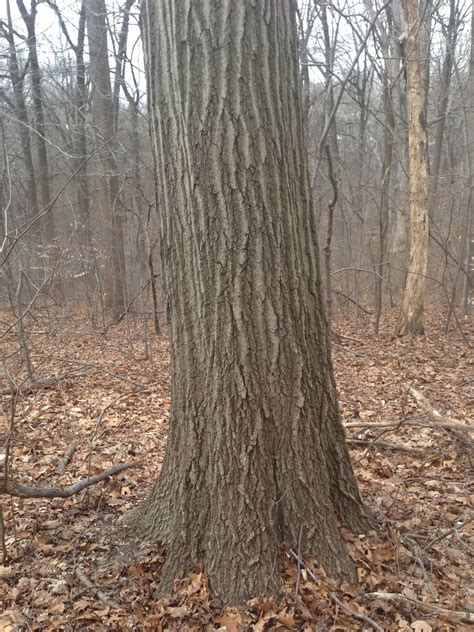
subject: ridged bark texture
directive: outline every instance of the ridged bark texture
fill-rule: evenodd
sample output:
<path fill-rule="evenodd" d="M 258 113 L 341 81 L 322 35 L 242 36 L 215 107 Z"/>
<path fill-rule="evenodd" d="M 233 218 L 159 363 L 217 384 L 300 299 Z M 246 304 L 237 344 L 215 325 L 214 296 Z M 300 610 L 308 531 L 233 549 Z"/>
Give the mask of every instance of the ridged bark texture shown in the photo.
<path fill-rule="evenodd" d="M 263 593 L 275 593 L 279 587 L 278 554 L 283 546 L 296 547 L 301 537 L 302 549 L 317 555 L 330 574 L 353 578 L 353 566 L 337 531 L 337 520 L 354 529 L 365 529 L 370 522 L 360 499 L 339 416 L 331 362 L 329 334 L 321 292 L 315 232 L 311 206 L 303 132 L 295 24 L 292 3 L 279 0 L 149 0 L 145 6 L 147 63 L 157 169 L 158 209 L 161 220 L 161 244 L 170 330 L 172 365 L 172 404 L 167 451 L 162 471 L 148 502 L 135 513 L 136 524 L 148 537 L 165 539 L 169 544 L 161 585 L 165 591 L 196 562 L 203 563 L 213 589 L 230 603 Z"/>
<path fill-rule="evenodd" d="M 407 36 L 404 44 L 407 92 L 409 161 L 410 250 L 408 269 L 403 298 L 400 334 L 424 334 L 424 294 L 426 279 L 428 248 L 428 179 L 426 117 L 426 74 L 427 54 L 426 37 L 422 21 L 423 13 L 422 8 L 423 4 L 422 0 L 402 0 L 407 30 Z"/>

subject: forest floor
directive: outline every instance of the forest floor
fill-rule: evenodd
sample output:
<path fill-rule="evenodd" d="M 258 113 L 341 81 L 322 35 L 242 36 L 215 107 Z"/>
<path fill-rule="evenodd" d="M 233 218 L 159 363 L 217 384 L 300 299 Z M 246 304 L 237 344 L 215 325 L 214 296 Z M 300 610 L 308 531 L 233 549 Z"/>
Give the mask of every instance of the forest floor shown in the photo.
<path fill-rule="evenodd" d="M 457 329 L 443 333 L 443 316 L 435 311 L 428 314 L 427 337 L 395 338 L 395 313 L 386 316 L 379 336 L 374 336 L 369 326 L 358 328 L 341 320 L 334 323 L 334 356 L 342 413 L 361 490 L 381 529 L 365 536 L 344 533 L 358 572 L 359 585 L 337 584 L 328 579 L 315 561 L 305 556 L 301 568 L 288 553 L 282 561 L 284 585 L 280 601 L 254 600 L 239 608 L 225 608 L 208 590 L 204 574 L 198 568 L 176 583 L 174 593 L 159 601 L 155 595 L 164 553 L 162 544 L 148 545 L 128 560 L 115 537 L 117 518 L 145 498 L 160 468 L 166 441 L 169 404 L 168 341 L 151 335 L 146 358 L 141 321 L 124 322 L 109 329 L 107 336 L 91 333 L 89 320 L 63 317 L 28 324 L 31 358 L 38 382 L 57 375 L 58 380 L 17 394 L 11 439 L 10 476 L 23 485 L 64 487 L 120 463 L 134 461 L 138 465 L 67 499 L 23 499 L 2 495 L 8 561 L 0 569 L 0 630 L 250 630 L 381 630 L 394 631 L 467 630 L 474 619 L 473 573 L 474 537 L 472 510 L 471 448 L 466 434 L 455 425 L 472 423 L 474 355 Z M 12 421 L 9 395 L 5 395 L 0 413 L 0 439 L 9 436 Z M 473 343 L 473 323 L 461 323 L 466 337 Z M 20 368 L 10 376 L 18 385 L 24 377 Z M 428 403 L 440 412 L 442 418 L 427 412 Z M 16 343 L 12 333 L 8 342 L 13 352 Z M 454 428 L 440 427 L 440 419 Z M 397 426 L 369 425 L 392 422 Z"/>

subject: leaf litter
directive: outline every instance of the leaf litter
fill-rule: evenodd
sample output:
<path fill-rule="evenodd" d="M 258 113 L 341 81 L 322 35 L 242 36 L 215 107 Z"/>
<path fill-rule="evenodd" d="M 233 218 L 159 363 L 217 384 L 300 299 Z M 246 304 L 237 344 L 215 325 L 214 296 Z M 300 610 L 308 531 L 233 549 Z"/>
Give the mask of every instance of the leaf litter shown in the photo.
<path fill-rule="evenodd" d="M 122 462 L 135 461 L 140 465 L 68 499 L 43 500 L 2 497 L 8 559 L 0 569 L 0 630 L 218 630 L 231 632 L 276 630 L 335 631 L 379 629 L 412 632 L 468 630 L 474 619 L 473 577 L 474 533 L 472 518 L 473 489 L 470 474 L 472 454 L 464 435 L 442 428 L 404 423 L 425 413 L 411 390 L 416 389 L 442 416 L 469 425 L 474 407 L 473 354 L 456 332 L 440 332 L 440 313 L 429 312 L 426 338 L 395 338 L 395 313 L 386 316 L 380 335 L 374 338 L 368 326 L 356 330 L 344 320 L 334 322 L 334 360 L 343 421 L 357 426 L 346 430 L 362 494 L 381 525 L 378 531 L 363 536 L 343 532 L 358 571 L 358 585 L 332 582 L 312 557 L 304 556 L 299 565 L 289 551 L 281 555 L 283 586 L 280 599 L 256 598 L 238 607 L 226 607 L 211 592 L 203 569 L 196 568 L 175 583 L 173 592 L 162 599 L 155 596 L 166 551 L 162 542 L 126 550 L 117 519 L 144 499 L 158 474 L 165 449 L 169 411 L 169 347 L 166 337 L 149 340 L 150 353 L 145 357 L 140 322 L 131 320 L 110 329 L 106 337 L 92 333 L 85 318 L 63 319 L 52 335 L 45 335 L 41 321 L 30 328 L 31 354 L 37 380 L 45 386 L 21 390 L 16 397 L 16 416 L 11 445 L 11 474 L 24 485 L 64 487 Z M 4 395 L 0 415 L 0 435 L 5 440 L 9 432 L 9 397 Z M 11 370 L 16 385 L 25 381 L 21 362 Z M 464 322 L 465 334 L 472 340 L 473 324 Z M 12 335 L 7 342 L 13 352 L 17 343 Z"/>

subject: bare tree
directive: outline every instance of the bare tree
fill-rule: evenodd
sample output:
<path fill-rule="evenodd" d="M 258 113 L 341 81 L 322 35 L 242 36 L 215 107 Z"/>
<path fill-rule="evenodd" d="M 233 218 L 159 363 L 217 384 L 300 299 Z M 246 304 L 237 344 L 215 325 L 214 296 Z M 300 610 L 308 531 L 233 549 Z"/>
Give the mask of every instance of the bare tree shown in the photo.
<path fill-rule="evenodd" d="M 399 333 L 424 334 L 424 295 L 426 279 L 428 248 L 428 176 L 426 120 L 426 65 L 427 57 L 426 36 L 423 24 L 423 0 L 402 0 L 406 29 L 406 36 L 404 43 L 408 112 L 409 176 L 410 234 L 410 249 L 408 271 L 404 290 L 402 306 L 402 320 Z"/>
<path fill-rule="evenodd" d="M 105 179 L 99 187 L 98 198 L 105 225 L 106 254 L 105 261 L 105 286 L 106 304 L 114 321 L 123 316 L 126 304 L 125 289 L 125 265 L 121 208 L 120 210 L 118 169 L 115 152 L 117 148 L 114 127 L 114 105 L 109 66 L 107 38 L 106 9 L 104 0 L 86 0 L 86 15 L 88 34 L 91 78 L 93 91 L 92 96 L 93 120 L 97 137 L 96 145 L 106 143 L 100 155 L 102 167 L 105 171 Z"/>
<path fill-rule="evenodd" d="M 444 28 L 446 47 L 441 76 L 440 81 L 438 115 L 434 145 L 432 166 L 430 176 L 430 187 L 433 197 L 436 193 L 438 188 L 443 144 L 446 126 L 446 119 L 448 115 L 448 110 L 451 80 L 455 55 L 455 50 L 458 33 L 458 12 L 456 0 L 450 0 L 449 5 L 450 9 L 448 23 Z"/>
<path fill-rule="evenodd" d="M 38 57 L 36 31 L 36 20 L 38 0 L 31 0 L 30 11 L 28 12 L 23 0 L 16 0 L 17 4 L 27 31 L 27 37 L 26 41 L 29 53 L 29 65 L 32 89 L 35 133 L 35 139 L 38 155 L 37 166 L 39 187 L 41 199 L 41 203 L 44 209 L 51 202 L 52 198 L 50 186 L 50 180 L 45 123 L 41 72 Z M 43 219 L 45 242 L 47 249 L 46 255 L 51 258 L 51 268 L 55 265 L 58 255 L 58 246 L 56 240 L 56 233 L 52 209 Z"/>
<path fill-rule="evenodd" d="M 471 11 L 471 40 L 469 70 L 468 107 L 467 121 L 469 182 L 468 213 L 466 239 L 466 274 L 464 279 L 463 302 L 463 309 L 465 314 L 474 312 L 474 297 L 472 294 L 474 286 L 474 236 L 472 233 L 472 227 L 474 215 L 474 10 Z"/>

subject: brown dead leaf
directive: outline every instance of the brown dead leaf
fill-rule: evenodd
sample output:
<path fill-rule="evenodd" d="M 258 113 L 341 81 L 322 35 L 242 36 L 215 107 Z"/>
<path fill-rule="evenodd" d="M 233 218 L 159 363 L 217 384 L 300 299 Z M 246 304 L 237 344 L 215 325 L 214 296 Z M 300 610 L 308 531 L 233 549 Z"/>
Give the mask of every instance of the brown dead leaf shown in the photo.
<path fill-rule="evenodd" d="M 233 609 L 228 609 L 224 614 L 217 618 L 216 622 L 221 626 L 226 629 L 230 632 L 239 632 L 239 626 L 243 624 L 242 616 L 237 610 Z"/>
<path fill-rule="evenodd" d="M 52 604 L 49 607 L 48 612 L 53 615 L 59 615 L 63 614 L 65 610 L 65 606 L 64 602 L 57 600 L 53 600 Z"/>
<path fill-rule="evenodd" d="M 13 567 L 9 566 L 0 566 L 0 579 L 5 579 L 13 577 L 16 573 L 15 569 Z"/>
<path fill-rule="evenodd" d="M 432 627 L 427 622 L 420 620 L 416 620 L 418 621 L 414 621 L 411 625 L 411 628 L 416 632 L 432 632 Z"/>
<path fill-rule="evenodd" d="M 284 610 L 277 614 L 276 617 L 279 623 L 280 623 L 289 629 L 293 629 L 293 627 L 295 623 L 295 619 L 294 614 L 293 614 L 287 610 L 289 609 L 284 609 Z"/>

